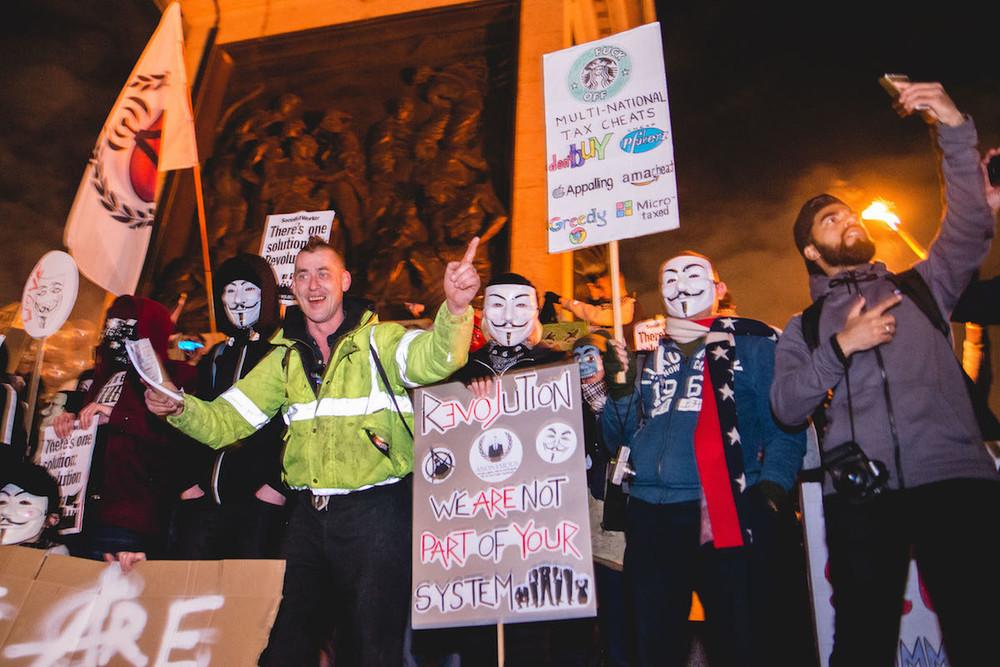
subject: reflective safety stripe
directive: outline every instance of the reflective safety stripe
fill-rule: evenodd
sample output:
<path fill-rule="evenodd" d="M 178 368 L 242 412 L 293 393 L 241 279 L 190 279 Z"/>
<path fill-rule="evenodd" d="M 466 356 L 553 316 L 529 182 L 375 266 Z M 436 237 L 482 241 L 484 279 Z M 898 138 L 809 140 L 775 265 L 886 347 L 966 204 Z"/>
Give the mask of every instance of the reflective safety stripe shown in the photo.
<path fill-rule="evenodd" d="M 377 392 L 368 397 L 354 398 L 324 398 L 318 401 L 290 405 L 284 417 L 286 423 L 311 419 L 317 417 L 360 416 L 373 413 L 383 409 L 393 409 L 389 395 L 383 392 Z M 397 396 L 396 400 L 403 412 L 413 413 L 412 403 L 407 396 Z"/>
<path fill-rule="evenodd" d="M 318 417 L 339 417 L 362 416 L 384 410 L 395 410 L 391 395 L 385 391 L 373 357 L 369 350 L 370 378 L 370 392 L 367 397 L 347 398 L 334 398 L 328 397 L 304 403 L 297 403 L 289 405 L 284 416 L 286 424 L 296 421 L 308 420 Z M 413 407 L 410 398 L 405 393 L 394 396 L 401 412 L 413 414 Z M 404 349 L 402 356 L 405 360 L 405 350 L 420 330 L 405 333 L 400 344 Z M 375 347 L 374 326 L 370 333 L 370 344 Z M 409 382 L 405 378 L 405 369 L 401 368 L 401 375 L 409 387 Z M 401 356 L 397 349 L 397 362 Z"/>
<path fill-rule="evenodd" d="M 263 427 L 269 420 L 268 416 L 257 407 L 250 398 L 236 387 L 234 386 L 222 394 L 221 397 L 231 404 L 244 419 L 256 429 Z"/>
<path fill-rule="evenodd" d="M 384 486 L 396 483 L 402 480 L 402 478 L 396 477 L 389 477 L 382 481 L 372 484 L 363 485 L 357 488 L 350 489 L 340 488 L 313 488 L 305 485 L 288 487 L 294 490 L 309 490 L 313 496 L 321 496 L 344 495 L 377 487 Z"/>
<path fill-rule="evenodd" d="M 299 421 L 313 418 L 316 414 L 317 400 L 306 403 L 291 404 L 288 408 L 284 416 L 284 421 L 289 424 L 293 421 Z"/>
<path fill-rule="evenodd" d="M 414 388 L 420 385 L 407 377 L 407 363 L 410 345 L 417 336 L 424 332 L 418 329 L 413 329 L 405 333 L 400 340 L 396 350 L 395 358 L 398 370 L 403 383 L 408 388 Z"/>
<path fill-rule="evenodd" d="M 369 413 L 384 409 L 395 409 L 390 396 L 384 389 L 391 391 L 391 387 L 384 387 L 373 357 L 369 351 L 369 358 L 371 381 L 369 399 L 372 405 L 369 409 Z M 402 412 L 412 413 L 413 409 L 408 394 L 396 395 L 396 402 Z M 370 331 L 370 344 L 374 349 L 378 349 L 375 339 L 375 326 Z"/>

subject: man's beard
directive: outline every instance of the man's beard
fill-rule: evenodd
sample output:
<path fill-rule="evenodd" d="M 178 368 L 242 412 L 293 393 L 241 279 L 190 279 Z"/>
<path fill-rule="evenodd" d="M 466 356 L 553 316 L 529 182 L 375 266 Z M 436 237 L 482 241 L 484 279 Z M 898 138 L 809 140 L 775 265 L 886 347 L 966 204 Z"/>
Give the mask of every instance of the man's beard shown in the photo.
<path fill-rule="evenodd" d="M 838 267 L 853 266 L 869 262 L 875 256 L 875 243 L 868 238 L 857 238 L 852 245 L 846 245 L 843 241 L 837 246 L 825 246 L 813 240 L 813 244 L 825 263 L 832 267 Z"/>

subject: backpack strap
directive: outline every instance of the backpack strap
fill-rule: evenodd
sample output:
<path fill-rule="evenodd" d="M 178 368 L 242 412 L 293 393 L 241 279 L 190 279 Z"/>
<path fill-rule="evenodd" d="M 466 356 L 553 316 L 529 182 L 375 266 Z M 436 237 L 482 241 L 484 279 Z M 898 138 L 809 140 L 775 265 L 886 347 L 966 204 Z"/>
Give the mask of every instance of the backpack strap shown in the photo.
<path fill-rule="evenodd" d="M 819 321 L 826 295 L 823 295 L 818 298 L 808 307 L 801 313 L 801 327 L 804 339 L 811 352 L 819 347 Z"/>
<path fill-rule="evenodd" d="M 916 269 L 912 268 L 897 275 L 890 274 L 889 279 L 908 297 L 913 301 L 927 318 L 945 337 L 950 339 L 951 333 L 950 325 L 945 319 L 927 283 Z"/>
<path fill-rule="evenodd" d="M 414 437 L 412 430 L 406 421 L 398 404 L 394 393 L 386 372 L 374 345 L 370 343 L 370 352 L 379 376 L 404 427 L 412 441 Z"/>

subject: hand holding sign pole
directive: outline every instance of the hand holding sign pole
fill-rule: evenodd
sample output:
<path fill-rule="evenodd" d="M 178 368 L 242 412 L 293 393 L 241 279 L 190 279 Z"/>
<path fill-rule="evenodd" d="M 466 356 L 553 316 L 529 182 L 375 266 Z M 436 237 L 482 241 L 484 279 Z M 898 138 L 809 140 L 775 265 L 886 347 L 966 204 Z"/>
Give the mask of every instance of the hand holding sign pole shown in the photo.
<path fill-rule="evenodd" d="M 614 338 L 624 344 L 623 323 L 621 304 L 622 295 L 621 291 L 619 249 L 617 239 L 609 242 L 609 259 L 611 278 L 612 306 Z M 626 382 L 626 371 L 619 371 L 615 376 L 614 381 L 620 385 Z"/>

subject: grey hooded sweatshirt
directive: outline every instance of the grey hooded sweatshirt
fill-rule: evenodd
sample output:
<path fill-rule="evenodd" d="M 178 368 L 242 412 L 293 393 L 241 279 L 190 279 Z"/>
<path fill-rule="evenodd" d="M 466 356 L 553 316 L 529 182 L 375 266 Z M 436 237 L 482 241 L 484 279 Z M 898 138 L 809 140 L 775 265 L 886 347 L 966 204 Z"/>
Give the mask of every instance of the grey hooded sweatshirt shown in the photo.
<path fill-rule="evenodd" d="M 855 438 L 870 458 L 883 461 L 890 470 L 890 488 L 911 487 L 948 479 L 965 478 L 1000 479 L 984 447 L 963 377 L 950 343 L 908 297 L 888 312 L 896 318 L 896 334 L 890 342 L 879 346 L 891 395 L 887 403 L 875 349 L 854 353 L 845 367 L 830 338 L 843 328 L 848 312 L 861 294 L 869 308 L 889 297 L 896 288 L 885 265 L 876 261 L 857 270 L 832 276 L 814 275 L 809 278 L 812 299 L 826 295 L 819 322 L 819 346 L 811 351 L 803 337 L 800 314 L 792 317 L 777 345 L 774 381 L 771 390 L 772 409 L 780 422 L 790 426 L 804 423 L 832 388 L 835 394 L 827 412 L 828 424 L 823 447 L 827 450 L 851 439 L 845 378 L 848 367 L 852 395 Z M 928 258 L 914 266 L 930 288 L 946 321 L 978 265 L 985 259 L 995 230 L 995 219 L 986 202 L 974 124 L 968 116 L 960 127 L 937 126 L 937 134 L 947 209 L 940 230 L 929 251 Z M 898 433 L 902 477 L 896 464 L 890 424 L 889 403 Z"/>

